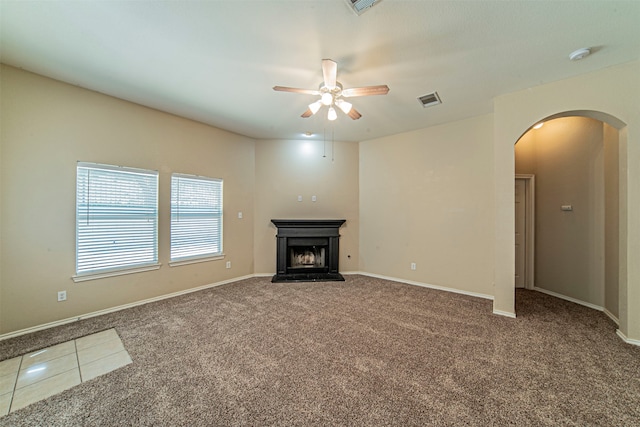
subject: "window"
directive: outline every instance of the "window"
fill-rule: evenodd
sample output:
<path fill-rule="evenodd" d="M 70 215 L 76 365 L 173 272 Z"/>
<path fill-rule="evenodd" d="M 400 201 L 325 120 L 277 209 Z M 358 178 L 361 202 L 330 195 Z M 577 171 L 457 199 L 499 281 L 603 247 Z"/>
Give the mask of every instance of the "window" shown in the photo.
<path fill-rule="evenodd" d="M 126 270 L 137 269 L 144 271 L 145 267 L 158 266 L 158 172 L 113 166 L 79 162 L 77 168 L 76 223 L 76 279 L 83 275 L 98 275 Z"/>
<path fill-rule="evenodd" d="M 223 195 L 223 180 L 217 179 L 177 174 L 172 174 L 171 187 L 171 261 L 185 261 L 204 258 L 208 258 L 222 255 Z"/>

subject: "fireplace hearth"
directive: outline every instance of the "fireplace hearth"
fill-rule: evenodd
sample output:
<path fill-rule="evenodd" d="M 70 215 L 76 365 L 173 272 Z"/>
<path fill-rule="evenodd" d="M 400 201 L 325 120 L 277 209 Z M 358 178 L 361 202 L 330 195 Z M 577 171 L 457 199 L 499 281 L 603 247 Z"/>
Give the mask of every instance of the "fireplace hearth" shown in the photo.
<path fill-rule="evenodd" d="M 296 219 L 286 220 L 272 219 L 271 222 L 278 228 L 277 241 L 276 273 L 271 282 L 339 281 L 344 281 L 344 277 L 338 272 L 339 254 L 339 229 L 346 220 L 342 219 L 336 220 L 302 220 Z"/>

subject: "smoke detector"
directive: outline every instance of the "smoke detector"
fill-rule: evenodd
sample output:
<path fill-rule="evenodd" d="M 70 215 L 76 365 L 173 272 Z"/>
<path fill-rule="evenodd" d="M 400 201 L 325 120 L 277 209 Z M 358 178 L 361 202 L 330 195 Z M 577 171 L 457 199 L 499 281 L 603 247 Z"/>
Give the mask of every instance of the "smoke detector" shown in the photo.
<path fill-rule="evenodd" d="M 575 61 L 580 60 L 591 54 L 591 49 L 589 48 L 582 48 L 572 52 L 569 56 L 570 61 Z"/>
<path fill-rule="evenodd" d="M 436 105 L 441 104 L 442 102 L 437 92 L 432 93 L 421 96 L 417 98 L 421 105 L 425 108 Z"/>
<path fill-rule="evenodd" d="M 346 0 L 350 7 L 356 14 L 360 15 L 369 9 L 376 4 L 377 4 L 382 0 Z"/>

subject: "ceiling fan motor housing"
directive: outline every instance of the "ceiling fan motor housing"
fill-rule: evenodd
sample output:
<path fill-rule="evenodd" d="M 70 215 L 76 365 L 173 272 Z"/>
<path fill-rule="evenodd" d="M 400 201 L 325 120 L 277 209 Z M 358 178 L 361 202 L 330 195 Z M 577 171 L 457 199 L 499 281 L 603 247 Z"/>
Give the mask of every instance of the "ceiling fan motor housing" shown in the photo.
<path fill-rule="evenodd" d="M 337 99 L 342 95 L 342 90 L 343 86 L 338 82 L 336 82 L 336 86 L 333 88 L 329 88 L 323 83 L 320 84 L 319 90 L 321 94 L 322 100 L 324 105 L 329 105 L 334 104 Z M 325 94 L 332 96 L 330 102 L 325 102 L 326 97 Z"/>
<path fill-rule="evenodd" d="M 337 63 L 330 59 L 323 59 L 322 66 L 324 80 L 319 86 L 318 90 L 314 90 L 295 88 L 280 86 L 274 86 L 273 89 L 279 91 L 290 92 L 311 95 L 320 95 L 320 99 L 310 104 L 308 109 L 300 116 L 306 118 L 310 117 L 318 112 L 323 105 L 329 107 L 329 112 L 328 116 L 329 120 L 335 120 L 336 116 L 334 106 L 339 108 L 353 120 L 357 120 L 363 116 L 348 102 L 342 99 L 352 97 L 378 95 L 384 95 L 388 93 L 389 89 L 387 85 L 368 86 L 355 88 L 351 88 L 344 90 L 342 84 L 336 81 L 337 71 Z"/>

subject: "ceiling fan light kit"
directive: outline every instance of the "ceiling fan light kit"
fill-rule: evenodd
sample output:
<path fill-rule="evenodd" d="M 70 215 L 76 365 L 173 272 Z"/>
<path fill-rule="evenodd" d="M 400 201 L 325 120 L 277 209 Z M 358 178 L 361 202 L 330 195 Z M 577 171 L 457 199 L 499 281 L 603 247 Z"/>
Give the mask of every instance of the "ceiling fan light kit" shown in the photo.
<path fill-rule="evenodd" d="M 324 104 L 319 100 L 309 105 L 309 110 L 311 110 L 312 114 L 313 114 L 317 113 L 322 106 Z"/>
<path fill-rule="evenodd" d="M 343 85 L 336 81 L 337 75 L 337 63 L 329 58 L 322 61 L 323 81 L 318 90 L 304 89 L 279 86 L 274 86 L 273 90 L 278 91 L 320 96 L 320 99 L 308 105 L 308 109 L 300 117 L 307 118 L 315 114 L 324 106 L 329 106 L 327 116 L 328 120 L 336 120 L 337 114 L 334 107 L 337 107 L 352 119 L 357 120 L 363 116 L 354 107 L 350 102 L 345 101 L 342 97 L 353 97 L 379 95 L 386 95 L 389 91 L 388 86 L 384 85 L 370 86 L 355 88 L 343 89 Z"/>
<path fill-rule="evenodd" d="M 348 102 L 341 99 L 337 99 L 335 103 L 345 114 L 348 114 L 352 108 L 352 104 Z"/>
<path fill-rule="evenodd" d="M 333 121 L 337 119 L 337 114 L 334 108 L 333 107 L 329 107 L 327 116 L 328 120 Z"/>

